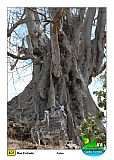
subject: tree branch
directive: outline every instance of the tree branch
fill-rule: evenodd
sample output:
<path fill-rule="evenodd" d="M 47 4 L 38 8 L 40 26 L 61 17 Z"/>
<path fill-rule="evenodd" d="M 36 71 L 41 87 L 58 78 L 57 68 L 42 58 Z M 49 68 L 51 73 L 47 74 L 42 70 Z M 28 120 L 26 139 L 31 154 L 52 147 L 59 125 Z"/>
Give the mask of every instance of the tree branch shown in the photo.
<path fill-rule="evenodd" d="M 37 58 L 32 55 L 34 54 L 31 54 L 27 53 L 27 54 L 21 57 L 19 55 L 15 55 L 9 52 L 7 52 L 7 55 L 17 60 L 26 60 L 31 59 L 34 64 L 37 64 L 42 63 L 39 56 L 38 58 Z M 16 61 L 16 63 L 17 63 L 17 62 Z"/>
<path fill-rule="evenodd" d="M 10 37 L 15 28 L 22 24 L 26 22 L 26 18 L 18 20 L 14 25 L 13 23 L 13 26 L 9 29 L 7 29 L 7 37 Z"/>
<path fill-rule="evenodd" d="M 106 68 L 106 62 L 101 66 L 99 74 L 100 73 L 101 74 Z"/>
<path fill-rule="evenodd" d="M 38 12 L 35 10 L 29 7 L 27 8 L 35 13 L 40 15 L 44 17 L 45 21 L 47 21 L 47 18 L 45 14 Z"/>
<path fill-rule="evenodd" d="M 31 56 L 29 55 L 25 55 L 21 57 L 17 55 L 15 55 L 9 52 L 7 52 L 7 55 L 15 59 L 24 60 L 32 59 L 31 58 Z"/>

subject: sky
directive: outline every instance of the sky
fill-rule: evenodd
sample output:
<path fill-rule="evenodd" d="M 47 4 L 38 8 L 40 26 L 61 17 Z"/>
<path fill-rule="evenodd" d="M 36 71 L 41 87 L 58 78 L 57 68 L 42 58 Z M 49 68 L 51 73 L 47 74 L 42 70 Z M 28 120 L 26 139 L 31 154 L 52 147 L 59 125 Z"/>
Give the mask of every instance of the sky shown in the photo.
<path fill-rule="evenodd" d="M 14 73 L 11 72 L 10 74 L 9 72 L 8 81 L 9 79 L 8 84 L 8 101 L 10 100 L 15 96 L 22 92 L 27 85 L 31 81 L 32 77 L 32 65 L 29 66 L 29 64 L 25 69 L 24 71 L 22 68 L 18 69 L 20 70 L 19 73 L 21 72 L 20 76 L 19 78 L 16 72 L 16 68 L 14 71 Z M 17 66 L 17 67 L 22 67 L 22 65 L 20 64 L 18 65 Z M 12 76 L 13 73 L 13 78 Z"/>

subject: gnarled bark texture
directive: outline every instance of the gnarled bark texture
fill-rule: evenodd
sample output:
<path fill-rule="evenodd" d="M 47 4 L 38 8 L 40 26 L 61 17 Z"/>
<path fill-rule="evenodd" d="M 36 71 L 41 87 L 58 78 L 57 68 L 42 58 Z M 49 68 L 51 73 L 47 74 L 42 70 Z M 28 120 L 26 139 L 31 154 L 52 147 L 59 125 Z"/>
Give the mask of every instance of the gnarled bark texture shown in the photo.
<path fill-rule="evenodd" d="M 82 143 L 80 139 L 76 128 L 81 122 L 88 113 L 95 115 L 100 111 L 93 100 L 89 91 L 88 86 L 91 82 L 92 78 L 93 77 L 97 76 L 100 72 L 104 55 L 104 50 L 106 38 L 106 33 L 105 29 L 106 21 L 106 8 L 77 8 L 77 14 L 74 13 L 71 8 L 48 8 L 50 17 L 50 20 L 47 20 L 47 23 L 50 23 L 50 29 L 51 39 L 47 37 L 43 31 L 42 27 L 36 27 L 41 25 L 36 22 L 36 16 L 40 16 L 37 12 L 36 8 L 25 8 L 25 15 L 28 32 L 29 40 L 27 41 L 28 45 L 28 52 L 33 62 L 33 77 L 30 83 L 26 87 L 23 92 L 18 95 L 8 102 L 8 121 L 9 127 L 11 127 L 10 122 L 11 122 L 19 126 L 18 127 L 22 136 L 14 134 L 18 137 L 16 138 L 20 138 L 26 139 L 28 134 L 29 139 L 32 136 L 35 142 L 47 144 L 48 142 L 53 143 L 58 145 L 58 140 L 64 141 L 63 144 L 68 140 L 74 140 L 72 141 L 81 147 Z M 92 31 L 92 27 L 95 20 L 95 35 L 93 39 L 91 37 Z M 45 111 L 49 111 L 49 115 L 46 118 Z M 63 110 L 61 106 L 65 106 Z M 46 23 L 46 18 L 44 15 L 45 21 Z M 94 20 L 95 16 L 98 17 Z"/>

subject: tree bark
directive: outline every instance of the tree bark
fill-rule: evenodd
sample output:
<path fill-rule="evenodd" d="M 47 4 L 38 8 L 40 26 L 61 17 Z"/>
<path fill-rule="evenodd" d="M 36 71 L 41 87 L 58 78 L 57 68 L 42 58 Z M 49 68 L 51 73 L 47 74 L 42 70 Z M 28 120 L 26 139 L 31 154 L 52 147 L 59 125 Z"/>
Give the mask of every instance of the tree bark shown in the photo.
<path fill-rule="evenodd" d="M 27 127 L 29 128 L 28 133 L 30 133 L 31 127 L 30 127 L 32 122 L 37 115 L 37 122 L 44 119 L 44 111 L 48 110 L 50 114 L 50 132 L 53 132 L 57 129 L 64 130 L 67 135 L 67 140 L 73 140 L 73 142 L 81 146 L 82 144 L 77 131 L 77 126 L 81 124 L 82 120 L 85 118 L 88 113 L 92 113 L 95 117 L 99 111 L 89 91 L 88 86 L 91 82 L 92 77 L 99 75 L 103 59 L 103 52 L 105 44 L 106 8 L 99 8 L 97 17 L 97 21 L 95 35 L 95 37 L 92 41 L 91 38 L 92 26 L 96 12 L 97 8 L 80 8 L 78 15 L 74 15 L 70 13 L 71 9 L 72 8 L 68 8 L 66 13 L 63 8 L 48 8 L 52 18 L 50 31 L 52 40 L 48 39 L 48 44 L 45 40 L 45 35 L 41 29 L 40 33 L 36 29 L 35 12 L 26 7 L 26 14 L 27 26 L 29 35 L 30 43 L 28 46 L 31 51 L 31 55 L 35 56 L 35 60 L 39 59 L 36 64 L 33 59 L 33 77 L 31 81 L 24 90 L 24 91 L 10 101 L 8 103 L 8 121 L 13 121 L 14 123 L 18 123 L 25 126 L 25 119 L 27 122 Z M 55 118 L 51 118 L 51 114 L 54 117 L 62 104 L 64 107 L 64 112 L 67 118 L 63 117 L 66 128 L 67 129 L 63 129 L 61 125 L 59 127 L 59 115 Z M 60 32 L 59 27 L 60 21 L 63 26 Z M 51 123 L 55 124 L 56 129 L 51 128 Z M 42 55 L 42 59 L 38 58 Z M 57 18 L 57 14 L 60 13 Z M 25 131 L 24 129 L 23 133 L 24 135 Z"/>

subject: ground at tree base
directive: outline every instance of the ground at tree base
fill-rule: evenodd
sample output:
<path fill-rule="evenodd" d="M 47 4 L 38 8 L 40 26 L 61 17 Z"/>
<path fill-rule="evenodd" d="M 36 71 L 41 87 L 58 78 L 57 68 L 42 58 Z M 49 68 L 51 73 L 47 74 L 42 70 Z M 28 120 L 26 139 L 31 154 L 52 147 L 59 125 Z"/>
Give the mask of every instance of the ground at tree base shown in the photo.
<path fill-rule="evenodd" d="M 56 149 L 60 149 L 64 150 L 65 149 L 69 149 L 67 148 L 62 144 L 58 145 L 60 146 L 49 145 L 43 146 L 45 145 L 40 145 L 36 144 L 38 145 L 32 143 L 32 142 L 25 141 L 21 141 L 14 139 L 12 139 L 8 138 L 8 147 L 7 145 L 8 149 L 18 150 L 23 149 L 37 149 L 42 150 L 43 149 L 47 149 L 51 150 L 51 149 L 55 150 Z"/>

